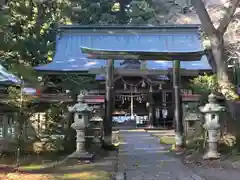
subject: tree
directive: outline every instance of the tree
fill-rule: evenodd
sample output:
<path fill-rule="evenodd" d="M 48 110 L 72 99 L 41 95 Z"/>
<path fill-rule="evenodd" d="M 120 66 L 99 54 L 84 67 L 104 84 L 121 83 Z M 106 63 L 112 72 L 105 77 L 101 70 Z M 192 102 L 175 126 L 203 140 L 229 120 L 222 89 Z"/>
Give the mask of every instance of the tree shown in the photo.
<path fill-rule="evenodd" d="M 50 61 L 54 51 L 55 46 L 56 32 L 54 29 L 59 22 L 66 22 L 67 20 L 65 17 L 63 12 L 66 5 L 67 5 L 67 1 L 57 0 L 48 1 L 44 1 L 24 0 L 26 1 L 11 0 L 6 3 L 7 8 L 0 12 L 5 14 L 4 21 L 1 15 L 0 22 L 0 29 L 2 29 L 0 35 L 1 39 L 0 44 L 0 59 L 2 60 L 1 64 L 10 69 L 15 73 L 24 77 L 24 79 L 31 82 L 34 73 L 31 67 L 45 62 Z"/>
<path fill-rule="evenodd" d="M 128 8 L 128 12 L 127 15 L 129 19 L 129 23 L 132 24 L 152 24 L 154 20 L 155 22 L 157 19 L 155 15 L 155 11 L 151 6 L 151 5 L 148 1 L 142 0 L 134 0 L 129 4 Z"/>
<path fill-rule="evenodd" d="M 190 86 L 196 94 L 201 94 L 200 100 L 201 102 L 199 103 L 203 104 L 207 103 L 208 99 L 208 95 L 211 93 L 216 93 L 218 92 L 218 88 L 216 75 L 212 75 L 204 74 L 205 75 L 200 75 L 191 80 L 190 81 Z"/>
<path fill-rule="evenodd" d="M 56 87 L 60 87 L 60 89 L 66 90 L 66 93 L 75 101 L 72 103 L 76 103 L 77 99 L 77 95 L 81 92 L 78 91 L 85 89 L 83 90 L 91 90 L 98 87 L 99 83 L 99 82 L 95 80 L 95 76 L 84 76 L 77 74 L 71 74 L 63 75 L 65 74 L 61 75 L 58 75 L 51 84 Z M 67 152 L 72 152 L 75 148 L 75 144 L 76 138 L 75 140 L 76 135 L 76 131 L 70 127 L 74 120 L 74 113 L 70 113 L 67 111 L 69 113 L 68 117 L 65 117 L 68 122 L 67 125 L 68 126 L 64 128 L 64 139 L 63 143 L 64 145 L 64 151 Z M 52 130 L 56 129 L 58 123 L 57 121 L 61 118 L 59 118 L 54 119 L 53 117 L 52 121 L 48 121 L 50 126 L 52 126 Z M 54 105 L 55 109 L 56 112 L 57 108 L 59 110 L 64 107 L 65 108 L 66 104 L 58 104 L 58 106 Z M 58 113 L 54 113 L 58 115 L 60 114 Z"/>
<path fill-rule="evenodd" d="M 111 0 L 69 0 L 70 4 L 67 9 L 68 9 L 67 13 L 71 20 L 74 24 L 79 24 L 83 25 L 96 24 L 100 25 L 105 24 L 117 24 L 118 21 L 116 15 L 115 11 L 113 8 L 116 2 Z"/>
<path fill-rule="evenodd" d="M 211 50 L 213 57 L 212 61 L 215 63 L 211 63 L 215 66 L 217 77 L 218 83 L 220 91 L 225 97 L 228 100 L 235 100 L 239 98 L 235 91 L 235 87 L 234 86 L 230 80 L 227 67 L 225 52 L 224 35 L 231 21 L 234 17 L 235 12 L 239 5 L 240 1 L 240 0 L 229 0 L 224 8 L 225 9 L 224 14 L 222 18 L 219 22 L 217 27 L 215 26 L 211 19 L 203 1 L 201 0 L 192 0 L 192 3 L 195 8 L 199 18 L 201 22 L 202 27 L 207 36 L 210 41 L 211 46 Z"/>
<path fill-rule="evenodd" d="M 24 148 L 24 144 L 23 144 L 25 139 L 24 136 L 24 131 L 27 130 L 23 127 L 27 127 L 28 122 L 29 124 L 28 120 L 30 117 L 34 112 L 35 107 L 33 103 L 35 97 L 27 95 L 28 94 L 24 93 L 24 83 L 22 79 L 21 82 L 19 85 L 11 86 L 9 86 L 8 91 L 9 96 L 7 101 L 6 102 L 9 106 L 15 109 L 18 115 L 17 118 L 16 127 L 17 131 L 16 129 L 17 150 L 18 148 L 17 155 L 17 165 L 19 165 L 19 158 Z"/>
<path fill-rule="evenodd" d="M 128 24 L 146 24 L 150 25 L 169 24 L 176 24 L 176 20 L 179 15 L 184 13 L 188 10 L 187 7 L 188 4 L 184 1 L 178 0 L 174 1 L 156 0 L 132 0 L 127 9 L 127 13 L 129 20 Z"/>

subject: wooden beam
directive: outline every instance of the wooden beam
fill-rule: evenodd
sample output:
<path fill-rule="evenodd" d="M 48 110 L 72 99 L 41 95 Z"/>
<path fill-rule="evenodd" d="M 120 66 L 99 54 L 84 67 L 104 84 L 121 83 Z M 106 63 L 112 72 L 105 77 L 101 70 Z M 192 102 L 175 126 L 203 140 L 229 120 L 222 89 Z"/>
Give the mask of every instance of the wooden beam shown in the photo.
<path fill-rule="evenodd" d="M 124 76 L 148 76 L 165 75 L 172 74 L 172 69 L 164 70 L 146 69 L 130 69 L 116 68 L 115 71 L 115 75 Z M 200 71 L 198 70 L 192 70 L 184 69 L 180 69 L 181 76 L 196 76 L 198 75 Z M 101 68 L 97 69 L 98 68 L 94 69 L 90 69 L 89 72 L 91 74 L 106 74 L 106 68 Z"/>
<path fill-rule="evenodd" d="M 182 52 L 172 52 L 146 51 L 134 51 L 114 50 L 95 49 L 93 48 L 81 47 L 82 52 L 88 54 L 87 58 L 96 59 L 102 59 L 107 60 L 105 59 L 125 60 L 150 60 L 169 61 L 179 60 L 182 61 L 200 61 L 202 56 L 205 55 L 205 51 Z"/>
<path fill-rule="evenodd" d="M 155 70 L 139 69 L 116 69 L 116 75 L 123 76 L 133 76 L 131 77 L 140 76 L 145 76 L 160 75 L 166 75 L 168 74 L 168 70 Z"/>
<path fill-rule="evenodd" d="M 166 82 L 164 81 L 151 81 L 151 83 L 157 85 L 162 84 L 166 84 Z M 100 84 L 104 85 L 105 83 L 105 81 L 100 81 Z M 115 83 L 116 85 L 116 80 Z"/>
<path fill-rule="evenodd" d="M 119 94 L 130 94 L 132 91 L 128 89 L 125 90 L 121 89 L 123 90 L 119 89 L 117 89 L 114 91 L 116 95 Z M 136 92 L 132 92 L 135 94 L 139 94 L 144 93 L 145 94 L 149 93 L 149 89 L 138 89 L 138 91 Z M 105 90 L 98 90 L 98 93 L 101 94 L 105 94 Z M 154 90 L 153 88 L 153 92 L 157 93 L 158 92 L 161 90 Z M 171 90 L 166 90 L 169 91 L 173 91 Z M 163 90 L 164 92 L 164 89 Z"/>
<path fill-rule="evenodd" d="M 145 76 L 150 75 L 148 76 L 155 75 L 167 75 L 169 71 L 167 70 L 157 70 L 141 69 L 129 69 L 119 68 L 115 68 L 115 75 L 126 76 Z M 106 68 L 98 68 L 94 69 L 90 69 L 89 72 L 91 74 L 106 74 Z"/>

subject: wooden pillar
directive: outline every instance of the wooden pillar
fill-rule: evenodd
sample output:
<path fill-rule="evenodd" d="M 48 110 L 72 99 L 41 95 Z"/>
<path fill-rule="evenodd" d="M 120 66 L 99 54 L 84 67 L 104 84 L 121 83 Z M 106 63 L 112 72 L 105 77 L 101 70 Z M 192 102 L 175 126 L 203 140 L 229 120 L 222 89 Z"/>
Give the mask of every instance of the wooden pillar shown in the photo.
<path fill-rule="evenodd" d="M 161 91 L 160 94 L 160 100 L 161 98 L 160 105 L 161 105 L 159 109 L 159 119 L 158 122 L 159 120 L 159 125 L 163 125 L 163 115 L 162 111 L 164 106 L 163 103 L 163 91 Z"/>
<path fill-rule="evenodd" d="M 153 104 L 152 111 L 153 125 L 154 126 L 158 126 L 159 124 L 158 125 L 158 120 L 156 118 L 156 109 L 155 104 Z"/>
<path fill-rule="evenodd" d="M 153 122 L 153 126 L 158 126 L 158 123 L 156 117 L 156 103 L 154 95 L 154 93 L 150 93 L 152 94 L 152 114 Z"/>
<path fill-rule="evenodd" d="M 153 116 L 153 100 L 152 93 L 149 93 L 148 97 L 149 95 L 148 100 L 149 100 L 148 103 L 149 101 L 148 114 L 149 112 L 148 117 L 149 120 L 148 125 L 149 127 L 153 127 L 154 123 L 153 119 L 154 121 Z"/>
<path fill-rule="evenodd" d="M 3 114 L 2 116 L 3 126 L 3 137 L 6 138 L 4 137 L 8 136 L 8 119 L 7 114 Z"/>
<path fill-rule="evenodd" d="M 163 112 L 166 111 L 167 107 L 166 100 L 166 91 L 162 91 L 162 104 L 161 108 L 162 106 L 161 110 L 162 120 L 163 122 L 162 123 L 165 128 L 166 126 L 166 117 L 163 117 Z"/>
<path fill-rule="evenodd" d="M 175 60 L 173 63 L 173 80 L 174 98 L 174 114 L 176 137 L 175 136 L 176 142 L 176 150 L 178 150 L 182 149 L 183 145 L 183 138 L 184 132 L 183 123 L 182 110 L 181 93 L 181 84 L 180 79 L 181 81 L 180 66 L 180 62 L 179 60 Z"/>
<path fill-rule="evenodd" d="M 162 91 L 161 91 L 157 93 L 156 96 L 155 98 L 154 96 L 155 103 L 154 101 L 155 106 L 155 112 L 156 126 L 160 126 L 162 117 L 161 109 L 159 107 L 162 107 Z M 158 107 L 157 109 L 156 106 L 158 106 Z M 158 117 L 157 115 L 158 113 Z"/>
<path fill-rule="evenodd" d="M 114 105 L 114 96 L 113 92 L 114 86 L 114 60 L 110 59 L 107 62 L 106 82 L 105 103 L 105 116 L 103 121 L 104 131 L 104 147 L 111 147 L 112 145 L 112 116 Z"/>

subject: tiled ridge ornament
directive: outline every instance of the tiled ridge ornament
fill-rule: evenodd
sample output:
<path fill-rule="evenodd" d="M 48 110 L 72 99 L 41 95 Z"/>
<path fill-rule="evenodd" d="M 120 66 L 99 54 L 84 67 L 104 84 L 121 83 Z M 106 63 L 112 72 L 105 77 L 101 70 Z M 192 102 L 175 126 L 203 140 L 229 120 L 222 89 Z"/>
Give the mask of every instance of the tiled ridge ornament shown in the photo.
<path fill-rule="evenodd" d="M 76 137 L 76 150 L 71 156 L 70 154 L 70 158 L 85 159 L 90 159 L 94 156 L 93 155 L 87 152 L 85 148 L 85 143 L 86 139 L 85 134 L 85 128 L 87 127 L 90 115 L 90 114 L 93 110 L 93 108 L 89 106 L 87 105 L 89 104 L 84 103 L 84 96 L 83 94 L 79 94 L 78 97 L 78 103 L 77 103 L 72 107 L 70 107 L 68 108 L 69 112 L 73 112 L 74 114 L 74 123 L 70 126 L 75 129 L 77 134 Z"/>
<path fill-rule="evenodd" d="M 216 101 L 216 97 L 214 94 L 210 94 L 208 97 L 208 102 L 205 106 L 201 107 L 200 106 L 200 111 L 204 114 L 205 122 L 203 126 L 207 131 L 208 135 L 208 149 L 206 153 L 203 157 L 205 159 L 216 159 L 220 158 L 220 154 L 217 147 L 218 145 L 218 130 L 220 129 L 219 116 L 220 113 L 226 110 L 226 108 L 222 106 L 219 105 Z"/>

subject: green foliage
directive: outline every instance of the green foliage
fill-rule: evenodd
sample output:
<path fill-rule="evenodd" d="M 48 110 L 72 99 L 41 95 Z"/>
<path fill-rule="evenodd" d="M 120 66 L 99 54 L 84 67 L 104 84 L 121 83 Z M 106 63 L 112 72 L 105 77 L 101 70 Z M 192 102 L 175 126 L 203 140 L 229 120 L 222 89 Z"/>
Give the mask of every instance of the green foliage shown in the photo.
<path fill-rule="evenodd" d="M 128 16 L 130 20 L 129 23 L 132 24 L 147 24 L 152 21 L 155 21 L 153 20 L 155 17 L 155 11 L 151 6 L 151 4 L 144 0 L 133 0 L 130 4 L 127 15 Z"/>
<path fill-rule="evenodd" d="M 116 15 L 116 2 L 113 0 L 68 0 L 70 1 L 70 5 L 68 8 L 67 13 L 70 18 L 72 22 L 79 24 L 87 25 L 92 24 L 96 24 L 100 25 L 107 24 L 118 24 L 117 16 Z"/>
<path fill-rule="evenodd" d="M 29 116 L 30 113 L 31 115 L 31 107 L 33 108 L 33 106 L 31 106 L 32 103 L 36 98 L 34 96 L 26 95 L 26 94 L 21 92 L 21 88 L 20 87 L 16 87 L 12 86 L 8 88 L 8 91 L 9 99 L 6 103 L 12 107 L 22 111 L 24 115 Z"/>
<path fill-rule="evenodd" d="M 8 22 L 8 16 L 5 9 L 1 9 L 3 10 L 0 10 L 0 33 L 2 36 L 2 32 L 3 33 Z M 2 37 L 1 35 L 0 37 Z"/>
<path fill-rule="evenodd" d="M 150 25 L 154 25 L 167 24 L 165 23 L 172 24 L 176 24 L 175 20 L 178 15 L 178 13 L 181 13 L 183 8 L 180 2 L 178 5 L 176 1 L 161 1 L 141 0 L 132 0 L 130 4 L 128 5 L 126 13 L 127 13 L 128 19 L 128 23 L 131 24 L 143 25 L 144 24 Z"/>
<path fill-rule="evenodd" d="M 175 144 L 176 140 L 175 141 L 175 136 L 162 136 L 160 139 L 160 143 L 163 144 L 165 144 L 170 145 Z"/>
<path fill-rule="evenodd" d="M 21 87 L 9 87 L 8 90 L 9 97 L 6 103 L 7 104 L 14 108 L 15 108 L 18 113 L 17 121 L 16 125 L 17 129 L 16 133 L 17 147 L 19 149 L 17 157 L 18 160 L 20 155 L 20 154 L 24 148 L 24 132 L 23 134 L 24 129 L 24 125 L 28 124 L 28 120 L 31 115 L 36 111 L 34 111 L 35 109 L 32 103 L 35 97 L 26 95 L 23 91 L 23 87 L 21 84 Z"/>
<path fill-rule="evenodd" d="M 86 90 L 90 90 L 96 88 L 97 88 L 99 82 L 95 81 L 95 76 L 83 76 L 79 75 L 75 74 L 77 75 L 69 75 L 65 76 L 63 75 L 61 76 L 63 81 L 59 84 L 55 84 L 56 86 L 60 86 L 64 89 L 66 90 L 70 90 L 71 92 L 71 94 L 79 94 L 79 90 L 85 89 Z"/>
<path fill-rule="evenodd" d="M 55 42 L 55 28 L 57 23 L 64 22 L 66 19 L 63 14 L 64 8 L 66 4 L 65 1 L 60 0 L 50 1 L 38 1 L 26 0 L 24 1 L 12 0 L 7 3 L 8 8 L 1 13 L 5 13 L 4 21 L 1 15 L 0 22 L 0 27 L 1 31 L 0 36 L 3 41 L 0 41 L 0 58 L 2 61 L 1 63 L 6 66 L 24 77 L 24 79 L 32 77 L 32 67 L 44 62 L 50 61 L 54 52 Z"/>
<path fill-rule="evenodd" d="M 57 134 L 61 135 L 64 134 L 63 129 L 64 125 L 64 121 L 65 121 L 62 116 L 63 113 L 67 111 L 66 105 L 61 103 L 57 103 L 59 104 L 51 104 L 49 108 L 46 111 L 47 116 L 46 119 L 47 120 L 46 125 L 46 130 L 45 134 L 52 134 L 56 135 Z"/>
<path fill-rule="evenodd" d="M 190 81 L 190 86 L 193 90 L 196 93 L 200 94 L 202 98 L 203 101 L 205 101 L 207 100 L 207 96 L 211 93 L 216 93 L 218 90 L 217 78 L 216 75 L 212 75 L 204 74 L 205 75 L 200 75 L 195 78 L 194 79 Z"/>

